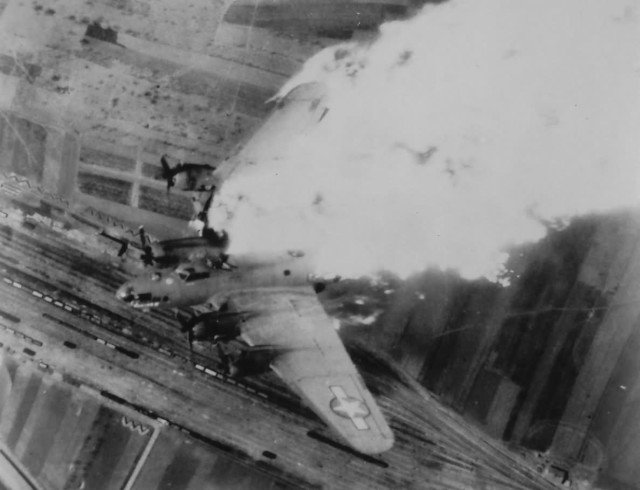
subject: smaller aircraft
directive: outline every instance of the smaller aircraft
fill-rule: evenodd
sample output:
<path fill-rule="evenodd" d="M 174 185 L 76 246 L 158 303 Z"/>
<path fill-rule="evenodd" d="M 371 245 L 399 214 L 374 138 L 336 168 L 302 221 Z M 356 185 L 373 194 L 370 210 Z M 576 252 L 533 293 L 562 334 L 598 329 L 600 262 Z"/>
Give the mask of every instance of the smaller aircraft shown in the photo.
<path fill-rule="evenodd" d="M 167 181 L 167 193 L 173 187 L 177 185 L 177 181 L 180 180 L 180 187 L 182 190 L 202 192 L 215 189 L 215 179 L 213 176 L 216 167 L 207 164 L 185 163 L 179 161 L 172 169 L 167 160 L 167 155 L 163 155 L 161 158 L 162 169 L 160 175 L 161 178 Z M 179 180 L 178 179 L 179 174 L 183 174 Z"/>

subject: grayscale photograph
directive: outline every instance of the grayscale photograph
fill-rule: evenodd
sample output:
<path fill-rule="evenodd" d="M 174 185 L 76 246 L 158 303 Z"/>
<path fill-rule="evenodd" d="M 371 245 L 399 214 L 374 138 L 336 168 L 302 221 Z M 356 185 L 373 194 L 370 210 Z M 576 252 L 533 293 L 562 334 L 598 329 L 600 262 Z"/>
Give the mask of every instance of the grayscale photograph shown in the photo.
<path fill-rule="evenodd" d="M 447 490 L 640 490 L 640 2 L 623 0 L 0 0 L 0 490 L 426 489 Z"/>

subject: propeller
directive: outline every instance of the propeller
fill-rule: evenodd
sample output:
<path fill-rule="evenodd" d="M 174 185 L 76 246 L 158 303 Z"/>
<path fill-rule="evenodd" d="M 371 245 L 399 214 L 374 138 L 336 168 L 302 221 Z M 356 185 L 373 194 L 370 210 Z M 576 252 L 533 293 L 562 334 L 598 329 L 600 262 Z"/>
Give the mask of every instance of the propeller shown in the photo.
<path fill-rule="evenodd" d="M 145 266 L 153 265 L 154 260 L 154 256 L 153 251 L 143 226 L 140 226 L 139 231 L 139 235 L 141 246 L 143 253 L 141 257 Z"/>
<path fill-rule="evenodd" d="M 201 202 L 198 194 L 196 192 L 192 198 L 194 214 L 193 220 L 198 221 L 202 223 L 202 228 L 200 232 L 202 236 L 209 235 L 214 235 L 215 231 L 209 227 L 208 212 L 211 206 L 215 191 L 215 186 L 210 192 L 209 196 L 204 203 Z"/>
<path fill-rule="evenodd" d="M 220 358 L 220 365 L 222 370 L 225 375 L 230 375 L 231 373 L 233 363 L 230 356 L 225 351 L 221 343 L 217 343 L 216 345 L 219 358 Z"/>
<path fill-rule="evenodd" d="M 176 317 L 181 326 L 181 332 L 188 332 L 193 335 L 192 331 L 199 319 L 197 315 L 190 315 L 183 312 L 179 311 L 176 313 Z"/>
<path fill-rule="evenodd" d="M 175 310 L 176 318 L 180 324 L 180 330 L 187 333 L 187 339 L 189 346 L 190 353 L 193 353 L 193 347 L 194 335 L 193 328 L 196 324 L 197 316 L 195 315 L 189 315 L 189 314 L 179 310 Z"/>
<path fill-rule="evenodd" d="M 189 346 L 190 353 L 193 353 L 193 345 L 194 335 L 192 330 L 188 330 L 187 333 L 187 338 Z"/>
<path fill-rule="evenodd" d="M 209 196 L 205 202 L 203 206 L 202 210 L 198 217 L 205 223 L 205 227 L 208 227 L 208 212 L 212 203 L 215 191 L 215 186 L 211 191 Z"/>
<path fill-rule="evenodd" d="M 124 239 L 119 250 L 117 254 L 118 257 L 122 257 L 126 252 L 128 248 L 129 244 L 129 241 Z"/>
<path fill-rule="evenodd" d="M 170 191 L 171 187 L 175 186 L 175 175 L 178 173 L 180 165 L 179 165 L 173 169 L 171 168 L 166 159 L 167 155 L 165 154 L 161 156 L 162 174 L 162 178 L 167 180 L 167 193 L 171 192 Z"/>
<path fill-rule="evenodd" d="M 121 238 L 113 236 L 103 229 L 99 233 L 99 235 L 103 236 L 109 239 L 120 243 L 121 245 L 119 250 L 116 256 L 120 257 L 124 255 L 128 249 L 130 241 L 126 238 Z"/>

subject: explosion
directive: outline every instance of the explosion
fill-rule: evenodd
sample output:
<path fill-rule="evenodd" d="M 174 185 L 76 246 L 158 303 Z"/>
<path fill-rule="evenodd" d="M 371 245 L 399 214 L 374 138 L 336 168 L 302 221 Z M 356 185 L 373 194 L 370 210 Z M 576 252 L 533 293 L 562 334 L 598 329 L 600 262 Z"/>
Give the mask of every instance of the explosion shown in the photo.
<path fill-rule="evenodd" d="M 314 255 L 319 271 L 355 276 L 387 269 L 403 277 L 430 267 L 456 270 L 463 278 L 499 279 L 510 246 L 540 240 L 551 223 L 565 223 L 573 216 L 640 205 L 640 147 L 637 131 L 640 126 L 640 19 L 637 4 L 628 0 L 521 0 L 453 0 L 444 4 L 428 5 L 413 19 L 383 24 L 376 40 L 368 44 L 346 43 L 326 49 L 307 61 L 301 72 L 286 83 L 275 99 L 282 99 L 303 83 L 314 82 L 325 91 L 322 114 L 309 124 L 308 106 L 300 117 L 278 126 L 279 135 L 264 136 L 253 148 L 252 164 L 227 179 L 211 212 L 211 223 L 230 232 L 232 252 L 301 249 Z"/>

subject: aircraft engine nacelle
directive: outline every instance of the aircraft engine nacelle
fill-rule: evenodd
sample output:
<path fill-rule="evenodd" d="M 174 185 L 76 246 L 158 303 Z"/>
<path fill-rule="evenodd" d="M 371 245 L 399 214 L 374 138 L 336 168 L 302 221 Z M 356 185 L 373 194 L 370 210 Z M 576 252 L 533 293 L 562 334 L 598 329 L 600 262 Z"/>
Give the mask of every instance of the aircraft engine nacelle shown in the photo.
<path fill-rule="evenodd" d="M 211 341 L 220 339 L 227 340 L 231 340 L 237 338 L 240 334 L 239 325 L 241 321 L 241 318 L 237 316 L 220 315 L 215 318 L 207 321 L 202 321 L 196 324 L 192 330 L 193 339 L 198 340 L 211 340 Z"/>
<path fill-rule="evenodd" d="M 181 330 L 189 333 L 191 340 L 206 341 L 210 341 L 214 342 L 221 341 L 228 341 L 237 338 L 240 334 L 240 330 L 239 326 L 243 318 L 242 314 L 238 313 L 219 312 L 215 311 L 189 318 L 179 314 L 177 317 L 181 325 Z"/>
<path fill-rule="evenodd" d="M 271 346 L 248 346 L 234 352 L 221 354 L 222 370 L 228 375 L 234 377 L 242 377 L 260 374 L 268 371 L 273 360 L 282 353 L 282 349 Z"/>

